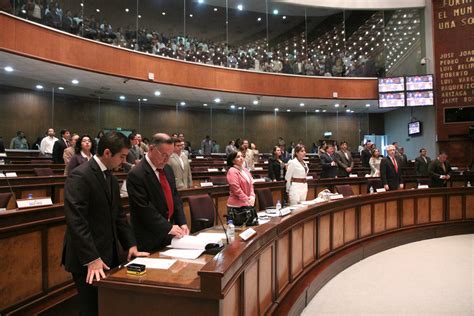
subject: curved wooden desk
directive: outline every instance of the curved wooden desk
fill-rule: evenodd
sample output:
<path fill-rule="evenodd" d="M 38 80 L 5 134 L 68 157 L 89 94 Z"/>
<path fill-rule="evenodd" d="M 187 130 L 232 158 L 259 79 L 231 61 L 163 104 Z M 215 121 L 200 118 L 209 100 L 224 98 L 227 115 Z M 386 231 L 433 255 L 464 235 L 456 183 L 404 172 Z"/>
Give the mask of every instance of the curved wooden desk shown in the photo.
<path fill-rule="evenodd" d="M 256 227 L 257 235 L 248 242 L 237 240 L 215 257 L 204 256 L 196 261 L 179 260 L 168 270 L 154 270 L 141 277 L 128 276 L 123 269 L 113 271 L 108 278 L 96 283 L 99 288 L 100 315 L 134 314 L 142 315 L 158 312 L 163 315 L 190 313 L 202 315 L 234 315 L 289 314 L 298 313 L 323 285 L 336 274 L 352 264 L 370 255 L 398 245 L 418 240 L 450 235 L 474 232 L 474 188 L 443 188 L 441 189 L 410 190 L 358 196 L 302 208 L 283 218 L 274 218 L 269 223 Z"/>

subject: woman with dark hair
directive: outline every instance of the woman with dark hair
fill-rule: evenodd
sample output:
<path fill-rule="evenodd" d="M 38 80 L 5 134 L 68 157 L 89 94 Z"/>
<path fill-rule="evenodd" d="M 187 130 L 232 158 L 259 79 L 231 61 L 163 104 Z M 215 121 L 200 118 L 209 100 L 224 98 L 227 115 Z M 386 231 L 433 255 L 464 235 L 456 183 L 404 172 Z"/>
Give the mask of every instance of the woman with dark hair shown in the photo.
<path fill-rule="evenodd" d="M 95 146 L 97 147 L 101 137 L 103 137 L 105 134 L 103 130 L 100 130 L 97 135 L 97 136 L 94 141 L 95 141 Z"/>
<path fill-rule="evenodd" d="M 227 203 L 228 208 L 238 208 L 250 206 L 254 206 L 255 200 L 255 195 L 253 185 L 253 178 L 250 172 L 243 166 L 244 162 L 244 158 L 241 152 L 237 151 L 238 152 L 232 152 L 227 158 L 227 164 L 228 168 L 227 175 L 227 181 L 229 185 L 229 197 Z"/>
<path fill-rule="evenodd" d="M 307 193 L 308 189 L 307 180 L 306 178 L 309 171 L 308 164 L 303 160 L 306 154 L 304 145 L 297 145 L 294 149 L 295 157 L 288 162 L 287 171 L 285 176 L 286 182 L 286 187 L 288 194 L 290 205 L 294 205 L 306 200 Z"/>
<path fill-rule="evenodd" d="M 371 170 L 370 176 L 373 177 L 379 177 L 380 175 L 380 165 L 382 158 L 380 155 L 380 153 L 379 149 L 376 148 L 371 151 L 372 155 L 369 161 L 369 163 Z"/>
<path fill-rule="evenodd" d="M 275 146 L 272 151 L 272 157 L 269 158 L 268 163 L 268 176 L 271 180 L 275 181 L 279 181 L 284 180 L 285 176 L 285 164 L 283 160 L 281 159 L 282 153 L 281 149 L 279 146 Z"/>
<path fill-rule="evenodd" d="M 95 143 L 89 135 L 82 135 L 76 143 L 75 148 L 75 155 L 71 159 L 69 163 L 66 167 L 65 173 L 69 176 L 76 167 L 83 163 L 88 161 L 92 158 L 95 153 L 95 147 L 96 149 Z"/>

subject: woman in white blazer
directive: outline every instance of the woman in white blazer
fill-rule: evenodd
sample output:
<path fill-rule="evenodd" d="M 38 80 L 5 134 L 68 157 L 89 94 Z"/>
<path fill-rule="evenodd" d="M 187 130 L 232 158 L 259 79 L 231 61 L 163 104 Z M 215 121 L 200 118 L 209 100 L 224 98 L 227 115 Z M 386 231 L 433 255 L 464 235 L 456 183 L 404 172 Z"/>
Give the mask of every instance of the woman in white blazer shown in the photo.
<path fill-rule="evenodd" d="M 303 160 L 306 154 L 304 145 L 297 145 L 294 150 L 295 154 L 295 158 L 289 161 L 285 177 L 286 183 L 286 188 L 288 193 L 289 201 L 290 205 L 294 205 L 306 200 L 307 193 L 308 189 L 307 180 L 306 178 L 309 171 L 308 164 Z"/>

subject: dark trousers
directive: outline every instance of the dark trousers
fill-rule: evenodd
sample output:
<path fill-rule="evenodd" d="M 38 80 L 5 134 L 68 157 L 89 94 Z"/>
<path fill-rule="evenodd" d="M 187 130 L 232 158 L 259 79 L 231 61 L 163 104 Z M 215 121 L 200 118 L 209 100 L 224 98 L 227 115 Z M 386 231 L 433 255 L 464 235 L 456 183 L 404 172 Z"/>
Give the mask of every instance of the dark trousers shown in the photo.
<path fill-rule="evenodd" d="M 73 279 L 77 288 L 80 305 L 80 316 L 93 316 L 98 315 L 98 292 L 97 287 L 90 284 L 86 283 L 86 279 L 87 273 L 72 273 Z"/>

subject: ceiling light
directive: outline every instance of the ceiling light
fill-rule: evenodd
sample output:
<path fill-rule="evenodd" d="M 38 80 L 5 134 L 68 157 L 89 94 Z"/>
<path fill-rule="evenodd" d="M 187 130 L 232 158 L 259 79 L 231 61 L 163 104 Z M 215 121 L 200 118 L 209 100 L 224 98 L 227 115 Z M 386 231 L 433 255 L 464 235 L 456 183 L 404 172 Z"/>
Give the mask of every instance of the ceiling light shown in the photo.
<path fill-rule="evenodd" d="M 138 15 L 138 18 L 141 19 L 143 17 L 140 15 Z"/>
<path fill-rule="evenodd" d="M 372 105 L 368 103 L 364 105 L 367 107 L 370 107 Z"/>
<path fill-rule="evenodd" d="M 142 101 L 147 102 L 149 100 L 147 98 L 143 98 Z"/>
<path fill-rule="evenodd" d="M 286 18 L 286 16 L 284 16 L 281 18 L 285 20 Z"/>
<path fill-rule="evenodd" d="M 337 108 L 340 106 L 337 102 L 334 106 Z"/>
<path fill-rule="evenodd" d="M 285 111 L 290 112 L 291 112 L 291 109 L 288 109 Z"/>
<path fill-rule="evenodd" d="M 79 82 L 77 79 L 74 79 L 70 82 L 73 82 L 71 83 L 76 85 L 80 83 Z"/>
<path fill-rule="evenodd" d="M 299 107 L 304 107 L 306 105 L 303 103 L 298 104 L 301 106 Z"/>
<path fill-rule="evenodd" d="M 161 92 L 159 91 L 155 91 L 154 94 L 156 96 L 160 96 L 161 94 Z"/>
<path fill-rule="evenodd" d="M 259 22 L 262 20 L 261 17 L 258 17 L 257 20 Z"/>
<path fill-rule="evenodd" d="M 5 69 L 4 70 L 7 72 L 13 72 L 14 70 L 11 66 L 7 66 L 3 68 Z"/>
<path fill-rule="evenodd" d="M 346 112 L 350 113 L 352 111 L 350 109 L 346 109 Z"/>
<path fill-rule="evenodd" d="M 125 12 L 127 12 L 128 14 L 129 10 L 128 7 L 127 9 L 126 7 Z"/>
<path fill-rule="evenodd" d="M 215 8 L 213 9 L 215 13 L 216 12 L 218 11 L 218 8 Z"/>
<path fill-rule="evenodd" d="M 242 107 L 238 107 L 238 110 L 242 110 Z"/>
<path fill-rule="evenodd" d="M 36 89 L 40 90 L 44 88 L 43 86 L 38 84 L 37 86 L 36 84 Z"/>
<path fill-rule="evenodd" d="M 315 112 L 319 113 L 321 111 L 318 109 L 316 109 Z"/>
<path fill-rule="evenodd" d="M 82 7 L 85 5 L 81 2 L 80 5 Z"/>
<path fill-rule="evenodd" d="M 258 105 L 259 103 L 259 101 L 258 100 L 254 100 L 253 103 L 254 105 Z"/>
<path fill-rule="evenodd" d="M 126 97 L 122 95 L 118 98 L 120 98 L 120 100 L 125 100 Z"/>
<path fill-rule="evenodd" d="M 238 10 L 242 11 L 243 10 L 243 6 L 244 5 L 240 4 L 237 6 Z"/>
<path fill-rule="evenodd" d="M 166 14 L 166 12 L 162 12 L 162 15 L 165 16 Z"/>
<path fill-rule="evenodd" d="M 206 107 L 209 105 L 206 103 L 204 103 L 203 106 Z"/>
<path fill-rule="evenodd" d="M 58 90 L 64 90 L 64 87 L 60 86 L 59 88 L 58 86 Z"/>
<path fill-rule="evenodd" d="M 280 12 L 276 9 L 274 9 L 273 12 L 274 15 L 276 15 Z"/>
<path fill-rule="evenodd" d="M 325 109 L 321 112 L 326 112 L 328 110 Z"/>
<path fill-rule="evenodd" d="M 181 106 L 185 106 L 187 104 L 183 101 L 181 101 L 180 104 Z"/>
<path fill-rule="evenodd" d="M 204 0 L 198 0 L 198 3 L 202 4 L 203 2 L 204 4 Z"/>
<path fill-rule="evenodd" d="M 193 14 L 189 14 L 189 17 L 192 18 L 193 16 Z"/>
<path fill-rule="evenodd" d="M 235 105 L 231 105 L 230 107 L 231 109 L 235 109 Z"/>
<path fill-rule="evenodd" d="M 279 111 L 279 108 L 275 108 L 274 110 L 275 112 Z"/>
<path fill-rule="evenodd" d="M 97 12 L 99 13 L 100 11 L 101 10 L 97 8 L 96 11 Z"/>
<path fill-rule="evenodd" d="M 216 103 L 220 103 L 221 101 L 221 99 L 219 98 L 215 98 L 214 101 Z"/>

